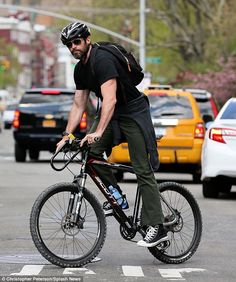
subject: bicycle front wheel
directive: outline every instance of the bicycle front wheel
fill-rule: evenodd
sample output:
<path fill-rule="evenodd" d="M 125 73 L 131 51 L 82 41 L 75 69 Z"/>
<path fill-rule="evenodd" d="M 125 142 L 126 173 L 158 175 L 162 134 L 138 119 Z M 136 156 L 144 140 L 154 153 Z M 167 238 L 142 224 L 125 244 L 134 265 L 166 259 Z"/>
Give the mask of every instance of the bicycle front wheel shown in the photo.
<path fill-rule="evenodd" d="M 149 248 L 149 250 L 155 258 L 165 263 L 171 263 L 176 264 L 181 263 L 189 259 L 196 251 L 199 245 L 201 239 L 202 229 L 202 221 L 201 212 L 197 203 L 195 199 L 191 193 L 183 186 L 177 183 L 173 182 L 164 182 L 159 185 L 160 193 L 165 199 L 174 211 L 177 217 L 177 221 L 170 225 L 165 226 L 167 231 L 168 231 L 169 245 L 167 245 L 162 249 L 155 247 Z M 164 216 L 164 222 L 167 223 L 173 221 L 174 217 L 173 213 L 167 205 L 162 201 L 162 209 Z"/>
<path fill-rule="evenodd" d="M 69 183 L 60 183 L 49 187 L 39 195 L 33 206 L 30 217 L 30 229 L 32 238 L 38 250 L 42 256 L 52 263 L 61 267 L 79 267 L 89 262 L 98 255 L 104 243 L 106 235 L 106 221 L 104 213 L 100 204 L 94 195 L 85 188 L 83 198 L 81 204 L 79 219 L 76 223 L 72 220 L 74 217 L 74 207 L 69 207 L 70 198 L 76 198 L 78 194 L 76 185 Z"/>

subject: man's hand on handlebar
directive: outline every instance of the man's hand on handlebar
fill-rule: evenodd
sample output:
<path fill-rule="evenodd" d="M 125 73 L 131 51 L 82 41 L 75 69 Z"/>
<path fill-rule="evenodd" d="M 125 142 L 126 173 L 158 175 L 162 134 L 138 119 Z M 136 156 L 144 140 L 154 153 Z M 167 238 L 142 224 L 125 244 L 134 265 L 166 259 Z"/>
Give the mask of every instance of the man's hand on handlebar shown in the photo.
<path fill-rule="evenodd" d="M 93 133 L 88 134 L 81 140 L 80 144 L 81 148 L 86 141 L 89 143 L 87 144 L 92 144 L 99 141 L 101 137 L 101 135 L 100 135 L 95 132 Z"/>
<path fill-rule="evenodd" d="M 80 147 L 81 147 L 86 143 L 90 144 L 89 145 L 99 141 L 101 136 L 98 134 L 94 132 L 95 133 L 87 134 L 80 142 Z M 58 142 L 56 146 L 56 154 L 65 144 L 67 140 L 70 144 L 75 138 L 76 137 L 72 134 L 68 134 L 70 135 L 63 136 L 63 138 Z"/>
<path fill-rule="evenodd" d="M 67 140 L 69 140 L 69 136 L 63 136 L 63 138 L 58 142 L 56 146 L 58 146 L 56 148 L 56 152 L 58 152 L 64 145 Z"/>

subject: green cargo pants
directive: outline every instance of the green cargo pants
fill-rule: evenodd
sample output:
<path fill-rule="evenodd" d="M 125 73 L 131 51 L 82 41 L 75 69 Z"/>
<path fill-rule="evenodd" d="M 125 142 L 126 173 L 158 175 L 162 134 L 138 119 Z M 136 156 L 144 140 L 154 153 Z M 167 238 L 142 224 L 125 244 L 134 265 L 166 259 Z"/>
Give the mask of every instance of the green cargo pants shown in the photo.
<path fill-rule="evenodd" d="M 131 162 L 137 178 L 138 185 L 140 189 L 142 198 L 142 205 L 141 222 L 142 226 L 147 225 L 152 225 L 152 226 L 163 223 L 163 216 L 161 207 L 159 191 L 158 188 L 153 171 L 149 162 L 143 135 L 138 125 L 134 120 L 120 117 L 119 120 L 119 125 L 122 132 L 125 136 L 128 142 L 128 145 Z M 102 158 L 104 153 L 105 152 L 108 157 L 110 154 L 112 149 L 113 135 L 111 124 L 109 124 L 103 134 L 99 142 L 93 144 L 90 152 L 92 156 Z M 104 184 L 108 183 L 117 186 L 117 182 L 110 169 L 97 166 L 96 168 L 102 176 L 102 180 L 104 180 Z M 97 116 L 89 132 L 94 132 L 99 121 Z"/>

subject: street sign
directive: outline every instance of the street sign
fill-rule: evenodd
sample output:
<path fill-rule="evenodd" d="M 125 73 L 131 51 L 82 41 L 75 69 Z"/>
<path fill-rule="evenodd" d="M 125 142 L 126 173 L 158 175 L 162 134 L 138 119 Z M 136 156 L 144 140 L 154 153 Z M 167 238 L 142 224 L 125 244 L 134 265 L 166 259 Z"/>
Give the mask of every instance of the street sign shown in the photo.
<path fill-rule="evenodd" d="M 160 64 L 161 62 L 161 57 L 146 57 L 146 61 L 147 63 L 156 64 Z"/>

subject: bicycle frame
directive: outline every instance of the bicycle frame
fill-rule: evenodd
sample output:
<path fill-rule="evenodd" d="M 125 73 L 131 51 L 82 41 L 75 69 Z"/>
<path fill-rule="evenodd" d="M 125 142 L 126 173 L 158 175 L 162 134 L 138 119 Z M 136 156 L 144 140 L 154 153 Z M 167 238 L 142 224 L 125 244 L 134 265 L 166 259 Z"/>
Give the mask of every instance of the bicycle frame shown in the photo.
<path fill-rule="evenodd" d="M 121 170 L 126 172 L 135 173 L 132 167 L 125 165 L 113 163 L 109 163 L 104 160 L 100 160 L 93 158 L 89 158 L 89 148 L 85 149 L 87 150 L 82 151 L 82 158 L 80 162 L 81 166 L 80 173 L 74 177 L 73 183 L 77 184 L 78 190 L 78 196 L 76 200 L 76 205 L 74 215 L 74 223 L 78 222 L 79 218 L 81 202 L 83 195 L 83 189 L 86 183 L 87 175 L 89 175 L 98 188 L 105 197 L 106 199 L 111 205 L 114 211 L 113 215 L 120 224 L 122 226 L 127 229 L 131 232 L 138 232 L 144 237 L 146 233 L 138 224 L 139 218 L 139 211 L 140 207 L 141 195 L 139 187 L 137 187 L 133 212 L 133 215 L 128 217 L 124 212 L 103 182 L 99 174 L 94 167 L 94 165 L 102 166 L 112 170 L 113 169 Z M 78 149 L 61 168 L 56 168 L 53 162 L 55 158 L 60 151 L 53 155 L 51 161 L 51 165 L 55 170 L 60 171 L 69 165 L 81 151 L 81 149 Z M 178 216 L 175 211 L 160 193 L 161 199 L 165 204 L 174 216 L 172 221 L 169 221 L 162 224 L 168 227 L 178 221 Z M 75 196 L 71 195 L 68 207 L 68 214 L 72 214 L 72 210 L 74 206 Z"/>
<path fill-rule="evenodd" d="M 145 236 L 145 232 L 138 224 L 138 219 L 140 203 L 141 198 L 140 194 L 140 190 L 141 189 L 137 188 L 135 202 L 132 219 L 125 214 L 122 209 L 118 204 L 116 200 L 112 195 L 109 190 L 105 185 L 99 175 L 94 166 L 95 165 L 106 167 L 109 169 L 119 169 L 127 172 L 134 173 L 133 169 L 132 167 L 120 164 L 115 164 L 93 158 L 88 159 L 89 151 L 86 151 L 83 157 L 82 162 L 81 170 L 79 175 L 75 177 L 74 181 L 77 182 L 79 178 L 83 180 L 79 186 L 82 190 L 85 184 L 85 180 L 88 174 L 104 196 L 105 196 L 106 200 L 110 203 L 113 208 L 114 212 L 114 216 L 119 223 L 124 227 L 130 229 L 131 232 L 139 232 L 140 234 Z"/>

